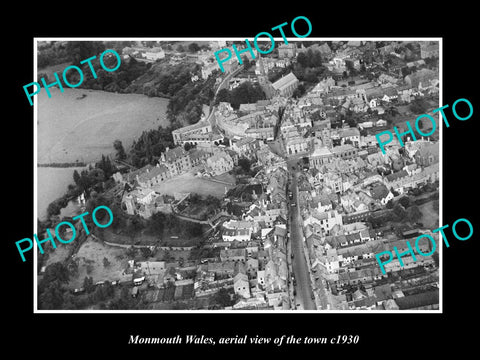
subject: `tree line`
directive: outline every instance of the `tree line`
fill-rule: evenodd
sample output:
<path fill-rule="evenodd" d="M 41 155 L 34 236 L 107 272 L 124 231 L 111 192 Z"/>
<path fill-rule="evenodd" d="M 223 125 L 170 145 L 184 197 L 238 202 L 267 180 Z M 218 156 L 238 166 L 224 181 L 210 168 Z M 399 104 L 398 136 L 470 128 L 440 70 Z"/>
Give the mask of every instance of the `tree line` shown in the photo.
<path fill-rule="evenodd" d="M 258 83 L 253 83 L 249 81 L 245 81 L 232 90 L 225 89 L 221 89 L 218 93 L 215 101 L 218 105 L 219 102 L 226 102 L 230 103 L 233 109 L 238 110 L 241 104 L 248 104 L 257 102 L 257 101 L 266 99 L 266 95 L 261 87 Z"/>
<path fill-rule="evenodd" d="M 126 159 L 127 162 L 138 168 L 142 167 L 148 164 L 155 165 L 163 152 L 165 152 L 167 147 L 172 148 L 174 147 L 172 132 L 174 129 L 171 125 L 165 128 L 161 127 L 143 132 L 140 137 L 133 141 L 132 145 L 127 154 L 124 153 L 123 158 L 117 151 L 117 155 L 121 160 Z"/>
<path fill-rule="evenodd" d="M 167 110 L 167 117 L 172 125 L 178 127 L 197 122 L 201 118 L 203 104 L 209 105 L 214 97 L 215 82 L 218 71 L 207 79 L 200 79 L 200 65 L 186 61 L 178 64 L 171 64 L 166 60 L 159 60 L 154 64 L 136 60 L 131 56 L 122 60 L 119 69 L 113 72 L 108 72 L 98 66 L 99 62 L 98 56 L 93 62 L 97 78 L 95 78 L 89 68 L 89 63 L 80 64 L 80 61 L 99 54 L 106 49 L 105 42 L 68 41 L 70 42 L 55 42 L 39 51 L 38 60 L 39 68 L 64 62 L 68 62 L 82 69 L 84 79 L 79 88 L 98 90 L 110 92 L 143 94 L 152 97 L 166 97 L 170 99 Z M 66 74 L 69 83 L 75 84 L 80 82 L 80 74 L 75 71 L 71 71 Z M 113 48 L 120 54 L 123 47 L 130 45 L 123 42 L 115 46 L 116 42 L 106 42 L 109 48 Z M 116 57 L 104 58 L 107 69 L 116 66 Z M 198 45 L 191 43 L 188 49 L 192 52 L 198 51 Z M 42 74 L 49 81 L 54 81 Z M 197 75 L 197 80 L 191 80 Z"/>
<path fill-rule="evenodd" d="M 84 279 L 83 284 L 84 293 L 80 295 L 73 295 L 66 286 L 71 277 L 77 274 L 78 268 L 73 261 L 70 266 L 60 262 L 56 262 L 46 267 L 44 274 L 38 288 L 39 309 L 46 310 L 56 310 L 63 309 L 67 310 L 84 309 L 95 304 L 100 309 L 114 310 L 121 309 L 139 309 L 143 308 L 142 300 L 138 298 L 133 298 L 130 294 L 130 288 L 123 285 L 119 291 L 108 281 L 101 285 L 97 286 L 93 284 L 93 279 L 87 275 Z"/>
<path fill-rule="evenodd" d="M 114 185 L 114 181 L 111 178 L 112 174 L 116 171 L 116 167 L 112 162 L 108 156 L 102 155 L 102 158 L 96 164 L 80 171 L 75 169 L 73 173 L 73 178 L 74 184 L 70 184 L 67 188 L 67 192 L 61 197 L 50 203 L 47 208 L 47 214 L 48 218 L 59 214 L 62 208 L 66 207 L 69 201 L 85 192 L 88 198 L 92 189 L 97 192 L 101 192 L 109 188 Z"/>

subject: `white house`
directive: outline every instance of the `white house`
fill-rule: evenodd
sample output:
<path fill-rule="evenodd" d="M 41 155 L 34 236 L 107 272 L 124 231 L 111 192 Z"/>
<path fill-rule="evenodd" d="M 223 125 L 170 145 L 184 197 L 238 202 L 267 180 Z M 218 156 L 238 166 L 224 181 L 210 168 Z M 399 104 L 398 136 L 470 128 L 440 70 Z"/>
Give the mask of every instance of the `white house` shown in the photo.
<path fill-rule="evenodd" d="M 360 138 L 360 133 L 358 129 L 359 128 L 347 128 L 343 129 L 339 129 L 339 136 L 341 140 L 342 145 L 344 144 L 346 140 L 350 141 L 353 145 L 358 147 L 359 146 Z"/>
<path fill-rule="evenodd" d="M 154 60 L 162 59 L 165 57 L 165 53 L 161 47 L 157 47 L 148 50 L 144 52 L 144 55 L 146 59 L 156 61 Z"/>
<path fill-rule="evenodd" d="M 250 286 L 247 275 L 239 272 L 234 278 L 234 290 L 235 294 L 237 294 L 245 298 L 250 298 L 251 294 L 250 293 Z"/>
<path fill-rule="evenodd" d="M 392 192 L 390 190 L 387 195 L 383 198 L 381 200 L 382 205 L 386 205 L 390 200 L 394 198 L 394 196 Z"/>
<path fill-rule="evenodd" d="M 222 235 L 223 242 L 224 241 L 248 241 L 251 239 L 252 229 L 225 229 Z"/>
<path fill-rule="evenodd" d="M 382 119 L 379 119 L 376 123 L 376 127 L 380 127 L 385 126 L 387 125 L 387 121 Z"/>
<path fill-rule="evenodd" d="M 360 129 L 371 128 L 373 127 L 373 122 L 371 121 L 368 121 L 358 124 L 360 128 Z"/>

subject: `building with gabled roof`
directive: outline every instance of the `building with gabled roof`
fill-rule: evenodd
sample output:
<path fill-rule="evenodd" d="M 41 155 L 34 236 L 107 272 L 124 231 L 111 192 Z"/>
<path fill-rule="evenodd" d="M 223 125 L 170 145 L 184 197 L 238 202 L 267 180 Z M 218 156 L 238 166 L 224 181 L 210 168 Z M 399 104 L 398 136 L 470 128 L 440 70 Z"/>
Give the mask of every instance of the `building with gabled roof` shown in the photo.
<path fill-rule="evenodd" d="M 223 230 L 222 239 L 225 241 L 248 241 L 251 239 L 252 229 L 250 228 L 248 229 L 225 229 Z"/>
<path fill-rule="evenodd" d="M 335 158 L 336 157 L 340 157 L 338 158 L 346 159 L 355 158 L 357 155 L 358 150 L 356 148 L 349 144 L 344 144 L 346 145 L 337 146 L 332 148 L 331 151 Z"/>
<path fill-rule="evenodd" d="M 432 83 L 432 81 L 438 80 L 438 72 L 425 68 L 424 68 L 408 75 L 404 79 L 405 83 L 411 87 L 419 89 L 429 87 Z"/>
<path fill-rule="evenodd" d="M 292 95 L 296 88 L 298 87 L 299 81 L 295 75 L 291 72 L 290 73 L 284 76 L 272 84 L 272 86 L 275 92 L 275 95 L 288 97 Z"/>
<path fill-rule="evenodd" d="M 225 249 L 227 250 L 222 249 L 220 252 L 220 258 L 222 262 L 227 261 L 238 262 L 238 261 L 242 262 L 246 261 L 246 252 L 245 248 L 238 248 L 234 249 Z"/>
<path fill-rule="evenodd" d="M 157 166 L 148 165 L 142 169 L 145 171 L 135 175 L 138 185 L 145 187 L 151 187 L 160 183 L 170 178 L 171 178 L 171 174 L 167 166 L 163 164 L 157 164 Z"/>
<path fill-rule="evenodd" d="M 433 164 L 438 163 L 439 159 L 439 147 L 438 143 L 429 142 L 417 150 L 414 156 L 416 163 L 421 166 L 429 166 Z"/>
<path fill-rule="evenodd" d="M 218 262 L 208 262 L 207 267 L 207 272 L 216 274 L 221 275 L 229 275 L 233 276 L 235 268 L 235 266 L 234 262 L 228 261 L 222 261 Z"/>
<path fill-rule="evenodd" d="M 382 183 L 378 183 L 373 185 L 370 189 L 370 194 L 373 199 L 380 201 L 382 205 L 386 205 L 394 196 L 393 195 L 386 186 Z"/>
<path fill-rule="evenodd" d="M 182 144 L 187 136 L 195 134 L 207 134 L 212 132 L 212 128 L 210 122 L 203 120 L 201 120 L 194 124 L 188 125 L 183 127 L 172 131 L 173 140 L 175 145 Z"/>
<path fill-rule="evenodd" d="M 176 147 L 171 149 L 167 147 L 165 152 L 162 153 L 159 162 L 160 165 L 165 165 L 169 169 L 171 176 L 176 176 L 185 172 L 192 168 L 191 160 L 187 151 L 182 147 Z"/>
<path fill-rule="evenodd" d="M 402 297 L 395 299 L 395 301 L 398 306 L 400 310 L 422 310 L 439 309 L 439 290 L 435 289 L 430 291 Z"/>
<path fill-rule="evenodd" d="M 194 148 L 195 149 L 191 149 L 188 151 L 192 166 L 196 166 L 205 162 L 208 157 L 212 154 L 202 149 L 198 149 Z"/>
<path fill-rule="evenodd" d="M 297 47 L 295 43 L 292 43 L 288 44 L 283 44 L 278 47 L 278 51 L 279 57 L 280 59 L 287 58 L 293 58 L 296 56 L 297 52 Z"/>
<path fill-rule="evenodd" d="M 244 298 L 249 298 L 251 297 L 250 288 L 250 284 L 247 275 L 240 272 L 236 274 L 233 280 L 234 284 L 234 292 Z"/>
<path fill-rule="evenodd" d="M 340 129 L 338 133 L 341 140 L 342 144 L 344 144 L 346 140 L 349 140 L 353 145 L 357 147 L 359 146 L 360 138 L 360 132 L 358 128 L 354 127 L 355 128 L 348 128 Z"/>

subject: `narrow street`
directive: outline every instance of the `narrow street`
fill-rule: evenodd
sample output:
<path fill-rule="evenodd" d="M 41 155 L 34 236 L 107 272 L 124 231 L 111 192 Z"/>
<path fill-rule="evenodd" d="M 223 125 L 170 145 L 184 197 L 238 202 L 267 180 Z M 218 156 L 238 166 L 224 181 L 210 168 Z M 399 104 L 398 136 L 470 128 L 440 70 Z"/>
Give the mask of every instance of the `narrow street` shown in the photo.
<path fill-rule="evenodd" d="M 294 285 L 296 290 L 295 305 L 298 309 L 311 310 L 316 310 L 316 307 L 313 294 L 308 266 L 305 256 L 303 241 L 302 219 L 300 214 L 298 198 L 297 173 L 298 169 L 297 166 L 289 162 L 288 166 L 291 176 L 290 190 L 292 191 L 293 198 L 289 201 L 290 225 L 290 236 L 292 256 L 293 274 L 295 281 Z"/>

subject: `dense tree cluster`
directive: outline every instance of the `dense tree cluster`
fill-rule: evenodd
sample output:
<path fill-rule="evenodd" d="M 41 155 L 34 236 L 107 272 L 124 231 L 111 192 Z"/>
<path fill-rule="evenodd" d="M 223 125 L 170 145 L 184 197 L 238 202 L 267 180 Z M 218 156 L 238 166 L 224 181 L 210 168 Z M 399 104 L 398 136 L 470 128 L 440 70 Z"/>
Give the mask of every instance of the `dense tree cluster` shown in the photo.
<path fill-rule="evenodd" d="M 65 265 L 59 262 L 56 262 L 46 267 L 45 272 L 39 284 L 38 289 L 39 309 L 58 309 L 62 308 L 64 300 L 63 298 L 64 288 L 70 277 L 69 271 Z"/>
<path fill-rule="evenodd" d="M 188 50 L 193 53 L 197 52 L 201 49 L 199 45 L 197 43 L 193 42 L 188 45 Z"/>
<path fill-rule="evenodd" d="M 74 170 L 73 177 L 74 182 L 80 192 L 87 191 L 91 188 L 93 188 L 98 184 L 105 181 L 111 177 L 116 171 L 116 166 L 112 162 L 108 156 L 102 155 L 101 160 L 96 163 L 94 167 L 90 167 L 81 171 L 80 173 L 76 170 Z"/>
<path fill-rule="evenodd" d="M 191 76 L 199 71 L 199 65 L 194 63 L 187 63 L 183 62 L 175 65 L 171 65 L 167 62 L 160 62 L 154 64 L 149 71 L 137 79 L 136 84 L 129 88 L 135 92 L 140 92 L 137 90 L 142 90 L 143 93 L 152 96 L 165 96 L 169 97 L 174 95 L 182 89 L 187 84 L 191 82 Z"/>
<path fill-rule="evenodd" d="M 222 308 L 234 305 L 238 298 L 231 289 L 221 288 L 213 297 L 213 301 L 221 306 Z"/>
<path fill-rule="evenodd" d="M 247 157 L 241 157 L 238 161 L 238 166 L 236 166 L 233 170 L 233 174 L 236 175 L 242 175 L 255 176 L 256 172 L 251 166 L 255 164 L 255 160 L 246 158 Z"/>
<path fill-rule="evenodd" d="M 280 79 L 283 76 L 287 74 L 293 70 L 292 66 L 281 68 L 283 67 L 274 67 L 269 70 L 267 75 L 268 79 L 271 83 L 273 83 Z"/>
<path fill-rule="evenodd" d="M 57 262 L 46 267 L 45 273 L 38 286 L 39 309 L 46 310 L 56 310 L 63 309 L 67 310 L 84 309 L 95 304 L 99 309 L 136 309 L 140 301 L 131 297 L 129 287 L 124 287 L 119 291 L 115 292 L 115 287 L 108 281 L 101 285 L 95 286 L 92 277 L 86 276 L 83 282 L 84 293 L 79 295 L 72 295 L 65 285 L 70 277 L 69 271 L 63 263 Z"/>
<path fill-rule="evenodd" d="M 101 41 L 57 41 L 59 42 L 43 43 L 39 43 L 39 50 L 37 56 L 37 63 L 39 70 L 48 66 L 60 64 L 65 62 L 69 62 L 76 65 L 79 65 L 81 61 L 101 53 L 106 49 L 105 44 Z"/>
<path fill-rule="evenodd" d="M 422 98 L 417 98 L 413 100 L 410 105 L 409 108 L 413 113 L 417 115 L 426 113 L 429 105 L 428 104 L 426 100 Z"/>
<path fill-rule="evenodd" d="M 279 79 L 290 72 L 293 72 L 296 77 L 307 85 L 311 85 L 316 84 L 321 77 L 325 76 L 327 69 L 322 64 L 322 60 L 321 53 L 317 50 L 313 50 L 310 48 L 305 51 L 298 54 L 296 59 L 296 63 L 282 68 L 274 67 L 268 71 L 268 80 L 272 83 Z M 294 97 L 299 97 L 306 91 L 305 87 L 301 84 L 300 88 L 294 95 Z"/>
<path fill-rule="evenodd" d="M 202 104 L 209 105 L 214 98 L 215 76 L 211 76 L 205 80 L 200 79 L 195 82 L 186 83 L 181 89 L 171 96 L 167 109 L 167 117 L 173 126 L 181 126 L 195 123 L 199 121 L 202 113 Z"/>
<path fill-rule="evenodd" d="M 196 193 L 192 193 L 188 200 L 188 205 L 196 206 L 202 209 L 201 216 L 196 216 L 197 220 L 198 219 L 206 220 L 210 216 L 215 213 L 220 209 L 222 205 L 222 201 L 218 198 L 214 196 L 210 195 L 206 196 L 202 196 Z"/>
<path fill-rule="evenodd" d="M 216 102 L 229 102 L 232 106 L 233 109 L 238 109 L 241 104 L 255 103 L 259 100 L 263 100 L 267 98 L 261 87 L 258 83 L 252 83 L 248 81 L 245 81 L 235 88 L 231 90 L 223 89 L 218 92 Z"/>
<path fill-rule="evenodd" d="M 68 198 L 64 196 L 63 197 L 56 199 L 49 204 L 47 208 L 47 216 L 49 217 L 53 215 L 57 215 L 60 213 L 61 209 L 67 206 L 68 202 Z"/>
<path fill-rule="evenodd" d="M 131 57 L 127 59 L 122 59 L 119 69 L 112 72 L 107 72 L 101 67 L 99 58 L 101 53 L 107 49 L 113 49 L 120 54 L 125 42 L 109 42 L 105 43 L 100 41 L 70 41 L 66 42 L 54 42 L 40 49 L 37 57 L 39 68 L 66 62 L 74 65 L 82 69 L 83 75 L 83 80 L 78 88 L 83 88 L 113 92 L 120 92 L 129 93 L 134 91 L 128 88 L 131 83 L 136 79 L 147 72 L 152 64 L 143 62 L 137 61 Z M 68 82 L 72 84 L 80 83 L 80 74 L 76 71 L 70 71 L 66 73 Z M 114 56 L 106 57 L 103 58 L 106 68 L 115 68 L 118 59 Z M 93 74 L 88 63 L 80 64 L 80 62 L 94 56 L 98 57 L 92 61 L 96 77 Z M 53 79 L 48 79 L 48 81 L 53 81 Z"/>
<path fill-rule="evenodd" d="M 175 129 L 171 127 L 164 128 L 160 126 L 158 129 L 154 129 L 143 132 L 139 138 L 134 141 L 127 155 L 127 161 L 135 167 L 139 168 L 148 164 L 154 165 L 160 156 L 166 149 L 166 147 L 174 147 L 172 132 Z"/>
<path fill-rule="evenodd" d="M 310 47 L 306 52 L 302 52 L 297 55 L 297 63 L 301 65 L 304 68 L 311 68 L 320 67 L 322 66 L 322 62 L 321 53 L 317 50 L 312 50 Z"/>
<path fill-rule="evenodd" d="M 221 205 L 221 201 L 220 199 L 216 197 L 211 195 L 206 195 L 208 196 L 204 197 L 196 193 L 193 193 L 189 198 L 190 203 L 195 205 L 202 204 L 208 207 L 219 208 Z"/>
<path fill-rule="evenodd" d="M 116 151 L 116 155 L 118 160 L 124 160 L 126 157 L 126 155 L 122 142 L 118 139 L 114 141 L 113 146 Z"/>
<path fill-rule="evenodd" d="M 127 59 L 123 59 L 118 69 L 112 72 L 108 72 L 106 71 L 98 65 L 96 67 L 95 71 L 98 78 L 94 78 L 93 74 L 88 68 L 88 64 L 81 65 L 84 76 L 82 84 L 78 87 L 96 90 L 102 90 L 110 92 L 131 93 L 143 93 L 136 90 L 136 88 L 130 86 L 135 80 L 148 71 L 151 67 L 151 63 L 147 63 L 135 60 L 132 56 Z M 107 68 L 114 68 L 117 63 L 117 58 L 113 56 L 111 57 L 105 57 L 104 63 Z M 68 81 L 73 84 L 77 83 L 80 81 L 78 72 L 72 71 L 68 73 Z M 99 64 L 99 60 L 95 60 L 91 62 L 95 65 L 95 64 Z"/>
<path fill-rule="evenodd" d="M 116 167 L 111 161 L 109 157 L 102 155 L 101 160 L 95 164 L 95 167 L 90 166 L 85 169 L 80 171 L 74 170 L 73 177 L 74 184 L 70 184 L 67 189 L 67 192 L 61 197 L 56 199 L 49 204 L 47 208 L 47 216 L 50 217 L 54 215 L 59 215 L 62 208 L 66 207 L 70 199 L 80 195 L 81 193 L 85 192 L 88 198 L 91 190 L 102 191 L 107 188 L 106 184 L 113 173 L 116 172 Z"/>
<path fill-rule="evenodd" d="M 304 95 L 306 91 L 306 88 L 301 82 L 294 91 L 292 95 L 292 97 L 296 99 L 299 98 Z"/>
<path fill-rule="evenodd" d="M 398 200 L 397 204 L 391 201 L 387 203 L 387 207 L 390 211 L 385 212 L 382 216 L 370 216 L 366 219 L 372 226 L 374 228 L 380 227 L 384 225 L 387 221 L 399 222 L 403 222 L 408 221 L 412 223 L 418 222 L 418 221 L 422 216 L 421 212 L 417 205 L 409 205 L 406 209 Z M 409 202 L 409 198 L 402 198 L 403 203 Z"/>
<path fill-rule="evenodd" d="M 320 78 L 324 75 L 327 69 L 322 65 L 322 61 L 321 54 L 318 50 L 312 50 L 310 47 L 308 50 L 297 55 L 297 61 L 293 67 L 293 72 L 296 77 L 301 81 L 303 81 L 308 84 L 316 84 Z"/>

